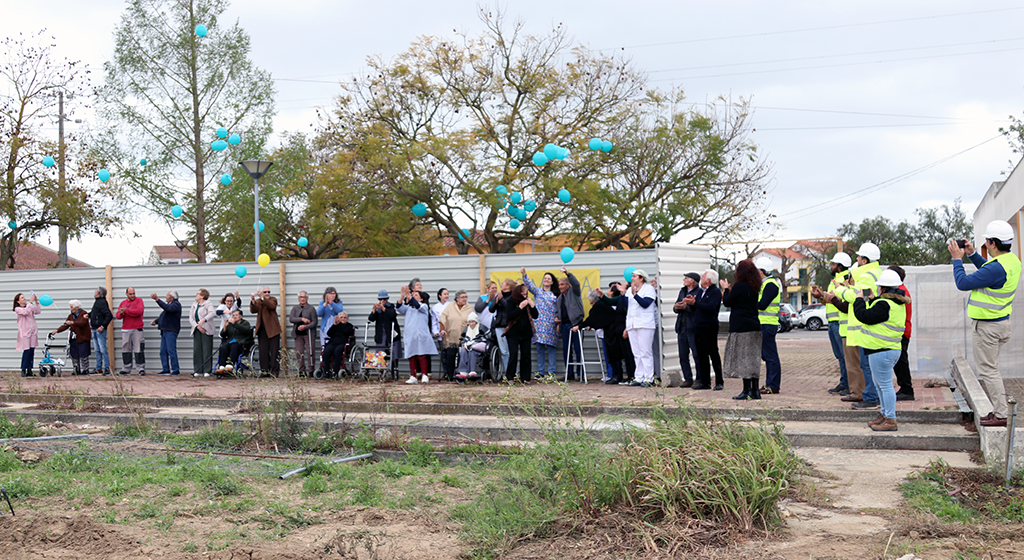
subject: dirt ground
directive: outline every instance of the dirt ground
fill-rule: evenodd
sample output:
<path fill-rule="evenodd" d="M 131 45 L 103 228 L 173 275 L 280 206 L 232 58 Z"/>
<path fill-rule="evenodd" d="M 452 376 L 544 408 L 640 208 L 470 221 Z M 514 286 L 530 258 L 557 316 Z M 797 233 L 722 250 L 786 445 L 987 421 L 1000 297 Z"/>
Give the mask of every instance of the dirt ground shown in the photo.
<path fill-rule="evenodd" d="M 38 560 L 64 558 L 125 559 L 156 558 L 169 560 L 202 559 L 229 560 L 287 560 L 335 558 L 374 559 L 420 559 L 435 560 L 464 558 L 468 548 L 442 516 L 357 506 L 319 514 L 318 523 L 293 530 L 283 540 L 259 541 L 254 545 L 236 545 L 214 552 L 182 552 L 181 535 L 171 535 L 145 524 L 107 524 L 85 511 L 73 516 L 47 516 L 38 512 L 56 509 L 49 507 L 38 510 L 25 509 L 0 517 L 0 558 L 7 560 Z M 965 537 L 937 539 L 912 534 L 896 534 L 901 499 L 898 487 L 909 472 L 925 467 L 930 459 L 942 459 L 952 466 L 973 467 L 966 453 L 849 450 L 805 448 L 797 452 L 822 475 L 814 481 L 820 491 L 807 501 L 787 500 L 780 504 L 787 528 L 770 538 L 743 540 L 722 548 L 709 548 L 694 554 L 649 548 L 640 556 L 652 558 L 725 558 L 806 560 L 884 558 L 891 559 L 974 558 L 980 544 Z M 599 524 L 583 532 L 521 544 L 506 557 L 520 560 L 558 557 L 563 559 L 622 558 L 622 554 L 610 554 Z M 1024 538 L 983 544 L 986 559 L 1024 559 Z M 206 535 L 233 526 L 230 520 L 197 519 L 176 521 L 173 530 Z"/>

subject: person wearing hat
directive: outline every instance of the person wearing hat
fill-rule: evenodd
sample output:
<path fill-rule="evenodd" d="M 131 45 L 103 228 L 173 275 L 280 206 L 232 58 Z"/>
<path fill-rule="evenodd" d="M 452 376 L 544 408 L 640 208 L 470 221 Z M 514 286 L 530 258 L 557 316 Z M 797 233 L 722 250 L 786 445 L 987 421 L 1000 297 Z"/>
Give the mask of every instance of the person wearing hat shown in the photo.
<path fill-rule="evenodd" d="M 655 290 L 647 281 L 647 273 L 641 269 L 637 269 L 633 272 L 631 284 L 625 288 L 621 303 L 626 306 L 627 313 L 625 338 L 628 340 L 636 362 L 635 378 L 628 386 L 651 387 L 654 382 L 653 338 L 656 332 L 658 313 L 656 302 L 657 295 Z"/>
<path fill-rule="evenodd" d="M 899 287 L 903 281 L 894 270 L 887 269 L 880 273 L 876 282 L 877 297 L 867 297 L 859 290 L 853 305 L 853 314 L 860 324 L 860 346 L 871 364 L 872 379 L 880 399 L 881 411 L 877 418 L 868 423 L 872 431 L 898 431 L 895 414 L 896 395 L 893 383 L 894 367 L 901 355 L 901 342 L 905 329 L 907 315 L 905 305 L 911 301 Z"/>
<path fill-rule="evenodd" d="M 953 261 L 953 270 L 956 287 L 962 291 L 971 291 L 968 303 L 968 315 L 972 320 L 972 342 L 979 380 L 993 406 L 993 411 L 979 419 L 982 426 L 1006 426 L 1008 411 L 1004 385 L 998 367 L 998 360 L 1001 347 L 1009 340 L 1011 333 L 1010 315 L 1021 272 L 1021 263 L 1017 256 L 1011 252 L 1014 235 L 1012 227 L 1005 221 L 997 220 L 989 223 L 984 233 L 985 241 L 984 246 L 990 257 L 987 261 L 976 251 L 971 241 L 965 240 L 962 249 L 955 240 L 950 240 L 948 248 Z M 967 275 L 962 264 L 965 253 L 978 269 L 975 273 Z"/>
<path fill-rule="evenodd" d="M 672 311 L 677 314 L 675 325 L 679 355 L 679 359 L 684 379 L 681 386 L 684 388 L 693 387 L 694 377 L 690 362 L 691 354 L 696 364 L 696 321 L 694 316 L 695 310 L 694 304 L 699 290 L 700 275 L 694 272 L 684 274 L 683 286 L 680 290 Z"/>
<path fill-rule="evenodd" d="M 848 313 L 847 348 L 852 349 L 846 355 L 847 371 L 851 394 L 840 399 L 850 403 L 853 409 L 879 409 L 880 403 L 873 379 L 871 367 L 863 346 L 864 339 L 861 335 L 861 323 L 853 313 Z M 866 297 L 877 295 L 877 280 L 881 273 L 879 262 L 881 250 L 874 243 L 864 242 L 857 251 L 857 266 L 851 269 L 851 276 L 846 285 L 838 295 L 851 306 L 859 291 Z M 850 365 L 855 359 L 859 365 L 859 371 Z"/>
<path fill-rule="evenodd" d="M 94 295 L 95 300 L 89 313 L 92 341 L 96 356 L 96 372 L 106 376 L 110 374 L 109 352 L 107 346 L 107 331 L 111 322 L 114 320 L 107 297 L 107 289 L 101 286 L 95 290 Z"/>
<path fill-rule="evenodd" d="M 777 347 L 776 339 L 779 329 L 779 319 L 781 311 L 781 283 L 769 273 L 774 268 L 771 259 L 766 256 L 761 256 L 754 263 L 759 272 L 761 280 L 758 297 L 758 317 L 761 333 L 761 360 L 765 362 L 766 373 L 764 386 L 759 389 L 760 394 L 776 394 L 780 392 L 781 378 L 781 364 Z"/>
<path fill-rule="evenodd" d="M 812 296 L 825 302 L 829 336 L 833 354 L 839 363 L 840 371 L 840 380 L 834 388 L 828 389 L 829 393 L 845 396 L 850 394 L 846 362 L 844 352 L 844 340 L 847 335 L 848 313 L 848 304 L 837 297 L 836 292 L 850 276 L 849 269 L 852 264 L 850 256 L 846 252 L 838 251 L 831 259 L 830 268 L 833 275 L 826 292 L 817 286 L 812 286 Z"/>
<path fill-rule="evenodd" d="M 486 350 L 489 336 L 489 329 L 480 323 L 479 315 L 475 311 L 468 314 L 466 326 L 461 336 L 459 348 L 459 373 L 454 377 L 460 382 L 480 379 L 476 366 Z"/>
<path fill-rule="evenodd" d="M 392 352 L 390 367 L 392 372 L 396 371 L 398 361 L 402 359 L 402 340 L 397 318 L 397 312 L 395 306 L 389 302 L 389 295 L 386 289 L 380 289 L 377 296 L 378 302 L 373 304 L 368 320 L 376 324 L 374 338 L 376 346 L 390 347 Z"/>

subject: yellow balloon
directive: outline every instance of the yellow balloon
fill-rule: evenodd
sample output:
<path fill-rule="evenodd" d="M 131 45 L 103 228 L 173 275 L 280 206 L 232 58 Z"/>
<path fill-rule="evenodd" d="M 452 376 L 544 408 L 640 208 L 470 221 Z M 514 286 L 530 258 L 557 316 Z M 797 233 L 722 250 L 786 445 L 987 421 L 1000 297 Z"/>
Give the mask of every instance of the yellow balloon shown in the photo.
<path fill-rule="evenodd" d="M 269 264 L 271 259 L 268 254 L 264 253 L 260 254 L 257 261 L 260 267 L 265 267 Z"/>

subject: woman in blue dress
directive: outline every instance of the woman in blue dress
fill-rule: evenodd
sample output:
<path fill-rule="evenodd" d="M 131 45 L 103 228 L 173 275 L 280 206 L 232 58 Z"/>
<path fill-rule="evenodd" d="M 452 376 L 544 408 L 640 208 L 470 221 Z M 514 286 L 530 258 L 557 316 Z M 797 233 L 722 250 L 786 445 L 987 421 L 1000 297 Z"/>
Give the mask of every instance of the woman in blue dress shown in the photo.
<path fill-rule="evenodd" d="M 343 304 L 338 297 L 336 290 L 332 287 L 327 287 L 324 292 L 323 299 L 317 309 L 317 315 L 320 321 L 320 334 L 321 348 L 325 347 L 328 339 L 327 330 L 334 325 L 334 317 L 344 311 Z"/>
<path fill-rule="evenodd" d="M 538 377 L 554 376 L 556 372 L 556 362 L 557 346 L 560 341 L 556 321 L 556 301 L 560 292 L 557 281 L 552 273 L 545 271 L 540 288 L 534 285 L 526 273 L 526 269 L 521 267 L 521 272 L 524 283 L 533 296 L 538 318 L 534 320 L 535 334 L 532 341 L 536 344 L 538 359 Z"/>
<path fill-rule="evenodd" d="M 429 300 L 429 296 L 426 292 L 410 290 L 408 286 L 402 286 L 399 301 L 396 310 L 405 316 L 404 355 L 409 358 L 410 377 L 407 381 L 408 384 L 429 383 L 429 376 L 428 363 L 431 355 L 437 355 L 437 349 L 431 333 L 431 318 Z"/>

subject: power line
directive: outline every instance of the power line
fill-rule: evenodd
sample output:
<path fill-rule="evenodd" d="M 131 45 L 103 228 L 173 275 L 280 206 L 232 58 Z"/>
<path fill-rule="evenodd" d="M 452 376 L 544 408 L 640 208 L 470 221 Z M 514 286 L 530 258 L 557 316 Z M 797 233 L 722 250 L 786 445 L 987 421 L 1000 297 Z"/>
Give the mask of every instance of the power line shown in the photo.
<path fill-rule="evenodd" d="M 796 210 L 779 214 L 778 217 L 797 215 L 793 219 L 805 216 L 807 211 L 812 210 L 816 213 L 844 203 L 847 199 L 860 194 L 864 194 L 902 181 L 919 174 L 990 142 L 1004 136 L 1000 134 L 975 145 L 911 171 L 838 197 Z"/>
<path fill-rule="evenodd" d="M 1022 10 L 1024 6 L 998 9 L 929 16 L 878 21 L 806 28 L 769 32 L 754 33 L 726 36 L 648 44 L 597 49 L 597 51 L 634 49 L 682 44 L 728 40 L 755 37 L 760 37 L 847 28 L 868 26 L 934 19 L 939 19 L 1009 11 Z"/>

